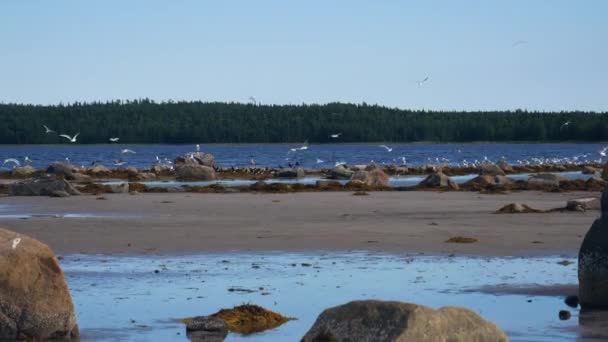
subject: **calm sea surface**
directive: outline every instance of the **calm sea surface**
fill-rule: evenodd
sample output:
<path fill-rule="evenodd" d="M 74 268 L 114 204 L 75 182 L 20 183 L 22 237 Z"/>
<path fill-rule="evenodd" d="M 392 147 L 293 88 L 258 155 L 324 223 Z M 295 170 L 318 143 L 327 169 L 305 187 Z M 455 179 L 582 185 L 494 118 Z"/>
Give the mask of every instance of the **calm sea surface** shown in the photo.
<path fill-rule="evenodd" d="M 515 144 L 493 143 L 445 144 L 420 143 L 412 144 L 387 144 L 391 151 L 376 144 L 336 144 L 308 145 L 307 149 L 301 149 L 302 145 L 292 144 L 217 144 L 201 145 L 201 151 L 212 153 L 221 167 L 236 167 L 249 166 L 254 163 L 258 166 L 271 167 L 285 166 L 296 163 L 309 168 L 325 168 L 332 167 L 338 162 L 344 162 L 348 164 L 366 164 L 372 161 L 379 164 L 406 164 L 410 166 L 440 162 L 458 163 L 482 161 L 486 158 L 493 161 L 504 159 L 512 163 L 525 162 L 537 163 L 541 162 L 566 163 L 575 163 L 597 161 L 602 158 L 600 151 L 604 148 L 604 144 L 573 144 L 569 143 L 549 144 Z M 138 168 L 148 168 L 156 163 L 156 158 L 172 160 L 178 155 L 195 151 L 195 145 L 133 145 L 115 144 L 93 145 L 64 144 L 60 145 L 0 145 L 0 159 L 16 158 L 23 163 L 26 156 L 31 159 L 33 167 L 44 167 L 55 161 L 65 161 L 67 157 L 75 166 L 88 165 L 95 162 L 111 167 L 120 162 L 124 162 L 123 166 L 134 166 Z M 122 153 L 125 148 L 136 153 Z M 5 164 L 3 168 L 11 168 L 12 164 Z"/>

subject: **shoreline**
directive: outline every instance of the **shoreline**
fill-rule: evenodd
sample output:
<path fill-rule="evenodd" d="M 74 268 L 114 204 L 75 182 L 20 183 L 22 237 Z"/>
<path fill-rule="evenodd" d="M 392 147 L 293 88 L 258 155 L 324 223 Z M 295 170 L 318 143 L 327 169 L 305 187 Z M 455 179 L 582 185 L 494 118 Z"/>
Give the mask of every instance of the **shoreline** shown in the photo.
<path fill-rule="evenodd" d="M 250 253 L 274 251 L 283 253 L 320 251 L 325 252 L 364 251 L 372 253 L 413 254 L 448 256 L 498 256 L 521 257 L 576 255 L 584 235 L 600 211 L 511 214 L 494 214 L 496 210 L 509 203 L 520 202 L 542 210 L 565 206 L 566 200 L 600 194 L 587 192 L 553 193 L 530 191 L 498 195 L 487 195 L 470 192 L 446 192 L 407 191 L 403 192 L 370 192 L 368 196 L 354 196 L 348 192 L 248 193 L 214 194 L 181 193 L 105 194 L 106 200 L 97 200 L 95 196 L 80 196 L 64 198 L 34 197 L 1 197 L 0 202 L 4 214 L 28 213 L 33 214 L 90 214 L 91 218 L 64 218 L 0 219 L 0 226 L 38 239 L 48 244 L 58 254 L 187 255 L 213 253 Z M 470 237 L 479 240 L 474 243 L 447 243 L 447 239 L 458 236 Z"/>

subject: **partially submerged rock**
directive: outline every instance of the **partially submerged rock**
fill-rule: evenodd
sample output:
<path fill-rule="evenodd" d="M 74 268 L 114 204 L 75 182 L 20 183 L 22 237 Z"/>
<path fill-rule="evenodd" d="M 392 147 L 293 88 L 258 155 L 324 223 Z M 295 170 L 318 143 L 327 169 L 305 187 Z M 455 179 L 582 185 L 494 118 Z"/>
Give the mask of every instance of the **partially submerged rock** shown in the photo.
<path fill-rule="evenodd" d="M 598 172 L 599 170 L 594 167 L 587 165 L 585 166 L 584 166 L 581 172 L 583 173 L 581 174 L 594 174 Z"/>
<path fill-rule="evenodd" d="M 608 191 L 603 191 L 601 199 L 601 216 L 596 219 L 585 236 L 579 252 L 578 267 L 579 289 L 579 294 L 580 304 L 583 309 L 590 308 L 595 308 L 608 309 Z"/>
<path fill-rule="evenodd" d="M 495 212 L 495 213 L 500 214 L 526 213 L 542 213 L 545 211 L 541 210 L 532 208 L 529 206 L 525 204 L 517 203 L 512 203 L 507 205 L 506 205 Z"/>
<path fill-rule="evenodd" d="M 73 303 L 64 276 L 57 259 L 48 246 L 32 238 L 7 230 L 0 228 L 0 340 L 5 341 L 28 340 L 28 341 L 77 339 L 79 334 Z"/>
<path fill-rule="evenodd" d="M 109 175 L 113 172 L 105 166 L 98 164 L 87 169 L 87 174 L 97 177 L 104 177 Z"/>
<path fill-rule="evenodd" d="M 420 305 L 390 301 L 365 300 L 367 301 L 355 301 L 342 305 L 327 309 L 320 314 L 314 324 L 301 340 L 303 342 L 333 341 L 390 342 L 398 341 L 407 342 L 427 341 L 478 342 L 494 341 L 501 342 L 508 340 L 504 332 L 494 324 L 484 319 L 472 311 L 465 308 L 453 307 L 446 307 L 436 310 Z"/>
<path fill-rule="evenodd" d="M 59 192 L 67 193 L 69 195 L 80 195 L 82 194 L 67 181 L 64 179 L 41 178 L 36 180 L 14 183 L 9 185 L 9 196 L 51 196 L 55 195 Z"/>
<path fill-rule="evenodd" d="M 422 181 L 418 185 L 419 188 L 443 188 L 453 190 L 458 190 L 459 188 L 458 184 L 449 177 L 442 172 L 438 171 L 440 172 L 435 172 L 428 176 Z"/>
<path fill-rule="evenodd" d="M 221 318 L 226 324 L 229 330 L 235 332 L 243 334 L 250 334 L 276 328 L 294 318 L 289 318 L 277 313 L 256 305 L 247 305 L 238 306 L 231 309 L 223 309 L 210 316 Z"/>
<path fill-rule="evenodd" d="M 224 320 L 218 317 L 208 316 L 199 316 L 182 320 L 186 325 L 187 334 L 191 341 L 212 342 L 218 341 L 219 342 L 224 340 L 228 333 L 228 328 Z"/>

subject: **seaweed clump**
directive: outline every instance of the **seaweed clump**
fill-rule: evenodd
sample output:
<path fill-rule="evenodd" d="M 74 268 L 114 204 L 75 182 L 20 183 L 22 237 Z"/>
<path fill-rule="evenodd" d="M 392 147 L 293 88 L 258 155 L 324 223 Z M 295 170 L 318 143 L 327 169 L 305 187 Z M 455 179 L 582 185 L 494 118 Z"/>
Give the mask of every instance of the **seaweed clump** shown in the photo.
<path fill-rule="evenodd" d="M 456 236 L 446 240 L 446 243 L 474 243 L 478 242 L 478 239 L 470 237 Z"/>
<path fill-rule="evenodd" d="M 220 318 L 226 322 L 229 330 L 235 332 L 246 335 L 263 331 L 275 328 L 295 318 L 290 318 L 256 305 L 245 304 L 229 309 L 222 309 L 211 316 Z"/>

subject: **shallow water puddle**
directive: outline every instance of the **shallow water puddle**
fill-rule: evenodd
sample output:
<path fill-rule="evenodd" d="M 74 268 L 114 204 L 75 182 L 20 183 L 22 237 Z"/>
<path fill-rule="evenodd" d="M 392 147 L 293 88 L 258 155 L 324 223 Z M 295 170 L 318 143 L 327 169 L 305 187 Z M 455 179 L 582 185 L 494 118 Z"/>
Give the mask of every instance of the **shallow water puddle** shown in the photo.
<path fill-rule="evenodd" d="M 299 318 L 271 331 L 246 337 L 230 333 L 226 341 L 298 341 L 313 323 L 319 313 L 326 308 L 356 299 L 397 300 L 422 304 L 437 308 L 450 305 L 465 306 L 477 312 L 487 319 L 495 322 L 508 333 L 513 341 L 524 340 L 546 341 L 571 340 L 577 337 L 578 313 L 572 309 L 572 320 L 559 321 L 558 311 L 567 309 L 561 296 L 540 296 L 521 294 L 492 294 L 479 288 L 486 286 L 531 286 L 576 283 L 576 265 L 559 265 L 563 258 L 555 257 L 531 258 L 486 258 L 402 256 L 360 253 L 288 254 L 278 253 L 256 254 L 221 254 L 186 256 L 158 256 L 148 257 L 69 255 L 61 260 L 76 307 L 83 340 L 187 340 L 184 326 L 175 320 L 184 317 L 208 314 L 243 303 L 257 304 L 285 315 Z"/>

